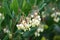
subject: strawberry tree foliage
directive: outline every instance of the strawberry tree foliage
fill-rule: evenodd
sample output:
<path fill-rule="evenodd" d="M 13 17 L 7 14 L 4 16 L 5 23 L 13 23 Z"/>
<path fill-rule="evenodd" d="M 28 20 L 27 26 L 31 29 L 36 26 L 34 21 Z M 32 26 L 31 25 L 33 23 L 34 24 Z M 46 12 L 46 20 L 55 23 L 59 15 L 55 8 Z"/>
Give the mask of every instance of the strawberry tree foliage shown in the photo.
<path fill-rule="evenodd" d="M 60 40 L 60 0 L 0 0 L 0 40 Z"/>

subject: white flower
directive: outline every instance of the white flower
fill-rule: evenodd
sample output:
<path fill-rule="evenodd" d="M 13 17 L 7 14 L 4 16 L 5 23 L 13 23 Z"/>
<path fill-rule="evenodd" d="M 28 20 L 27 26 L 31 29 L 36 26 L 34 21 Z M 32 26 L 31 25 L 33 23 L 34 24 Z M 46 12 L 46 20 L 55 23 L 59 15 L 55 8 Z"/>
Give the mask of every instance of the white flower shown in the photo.
<path fill-rule="evenodd" d="M 39 14 L 37 17 L 38 18 L 40 18 Z"/>
<path fill-rule="evenodd" d="M 31 27 L 35 27 L 35 23 L 30 24 L 33 26 Z"/>
<path fill-rule="evenodd" d="M 20 28 L 20 25 L 19 24 L 16 25 L 19 31 Z"/>
<path fill-rule="evenodd" d="M 23 29 L 25 31 L 28 29 Z"/>
<path fill-rule="evenodd" d="M 37 16 L 38 14 L 39 13 L 35 12 L 34 15 Z"/>
<path fill-rule="evenodd" d="M 32 19 L 34 16 L 35 15 L 31 15 Z"/>
<path fill-rule="evenodd" d="M 39 20 L 35 20 L 34 24 L 35 22 L 35 26 L 36 24 L 37 26 L 41 23 L 40 22 Z"/>
<path fill-rule="evenodd" d="M 39 32 L 38 34 L 38 38 L 40 36 Z"/>
<path fill-rule="evenodd" d="M 4 19 L 4 16 L 1 12 L 0 15 L 0 19 Z"/>
<path fill-rule="evenodd" d="M 17 26 L 18 30 L 23 29 L 25 29 L 24 25 L 22 24 L 17 24 Z"/>
<path fill-rule="evenodd" d="M 56 15 L 56 13 L 54 13 L 50 15 L 52 16 L 50 17 L 55 17 Z"/>
<path fill-rule="evenodd" d="M 45 15 L 43 10 L 42 15 L 42 17 L 45 18 L 46 17 L 46 13 Z"/>
<path fill-rule="evenodd" d="M 52 8 L 53 12 L 55 9 L 56 8 Z"/>
<path fill-rule="evenodd" d="M 25 28 L 28 29 L 29 29 L 31 25 L 26 23 L 25 24 Z"/>
<path fill-rule="evenodd" d="M 32 19 L 32 27 L 36 25 L 37 27 L 40 23 L 40 21 L 35 19 Z"/>
<path fill-rule="evenodd" d="M 60 12 L 55 12 L 57 13 L 55 14 L 60 16 Z"/>
<path fill-rule="evenodd" d="M 2 16 L 1 12 L 0 14 L 0 18 Z"/>
<path fill-rule="evenodd" d="M 29 22 L 31 18 L 27 17 L 26 16 L 26 20 Z"/>
<path fill-rule="evenodd" d="M 51 14 L 51 18 L 52 17 L 60 16 L 60 12 L 56 12 L 56 13 Z"/>
<path fill-rule="evenodd" d="M 36 37 L 41 35 L 37 32 L 36 32 L 34 33 Z"/>
<path fill-rule="evenodd" d="M 23 34 L 23 32 L 20 33 Z"/>
<path fill-rule="evenodd" d="M 9 34 L 9 38 L 12 38 L 12 34 L 10 32 Z"/>
<path fill-rule="evenodd" d="M 59 17 L 55 18 L 54 19 L 55 22 L 59 22 L 60 18 L 59 20 Z"/>
<path fill-rule="evenodd" d="M 31 29 L 32 28 L 29 28 L 29 32 Z"/>
<path fill-rule="evenodd" d="M 31 24 L 32 22 L 30 19 L 29 23 Z"/>
<path fill-rule="evenodd" d="M 10 31 L 6 28 L 3 29 L 4 33 L 10 33 Z"/>
<path fill-rule="evenodd" d="M 27 22 L 24 20 L 22 20 L 22 24 L 25 24 Z"/>
<path fill-rule="evenodd" d="M 36 21 L 34 20 L 36 19 L 32 19 L 32 22 Z"/>
<path fill-rule="evenodd" d="M 41 19 L 39 15 L 35 17 L 37 18 L 36 19 L 40 21 L 41 21 Z"/>
<path fill-rule="evenodd" d="M 37 32 L 40 32 L 42 30 L 39 28 L 38 27 Z"/>
<path fill-rule="evenodd" d="M 38 33 L 37 32 L 33 33 L 36 35 L 34 36 L 38 36 Z"/>
<path fill-rule="evenodd" d="M 44 28 L 40 28 L 40 26 L 37 30 L 37 32 L 43 32 L 44 30 Z"/>
<path fill-rule="evenodd" d="M 45 29 L 41 28 L 40 31 L 43 32 L 44 30 Z"/>
<path fill-rule="evenodd" d="M 44 11 L 43 10 L 42 15 L 44 15 Z"/>

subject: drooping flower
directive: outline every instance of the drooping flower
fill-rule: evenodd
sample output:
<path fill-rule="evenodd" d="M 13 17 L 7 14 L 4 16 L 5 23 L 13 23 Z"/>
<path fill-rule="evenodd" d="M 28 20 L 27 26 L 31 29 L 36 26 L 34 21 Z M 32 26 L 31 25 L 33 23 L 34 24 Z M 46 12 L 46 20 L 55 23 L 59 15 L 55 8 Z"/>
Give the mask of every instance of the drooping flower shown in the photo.
<path fill-rule="evenodd" d="M 23 24 L 18 24 L 16 25 L 18 29 L 18 30 L 22 29 L 26 29 L 25 28 Z"/>
<path fill-rule="evenodd" d="M 37 30 L 37 32 L 43 32 L 44 30 L 44 28 L 40 28 L 40 26 Z"/>
<path fill-rule="evenodd" d="M 3 29 L 4 33 L 10 33 L 10 31 L 6 28 Z"/>
<path fill-rule="evenodd" d="M 0 14 L 0 19 L 3 20 L 4 18 L 4 16 L 1 12 Z"/>
<path fill-rule="evenodd" d="M 60 18 L 58 17 L 53 19 L 55 22 L 59 22 Z"/>
<path fill-rule="evenodd" d="M 40 33 L 36 32 L 34 33 L 35 35 L 35 37 L 40 36 Z"/>

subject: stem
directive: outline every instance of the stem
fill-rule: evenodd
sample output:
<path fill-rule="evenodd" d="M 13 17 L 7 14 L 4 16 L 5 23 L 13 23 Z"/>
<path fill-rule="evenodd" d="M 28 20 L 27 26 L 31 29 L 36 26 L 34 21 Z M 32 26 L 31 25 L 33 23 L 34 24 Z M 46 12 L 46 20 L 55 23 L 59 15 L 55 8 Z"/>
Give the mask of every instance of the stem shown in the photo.
<path fill-rule="evenodd" d="M 0 32 L 1 30 L 1 21 L 0 23 Z"/>

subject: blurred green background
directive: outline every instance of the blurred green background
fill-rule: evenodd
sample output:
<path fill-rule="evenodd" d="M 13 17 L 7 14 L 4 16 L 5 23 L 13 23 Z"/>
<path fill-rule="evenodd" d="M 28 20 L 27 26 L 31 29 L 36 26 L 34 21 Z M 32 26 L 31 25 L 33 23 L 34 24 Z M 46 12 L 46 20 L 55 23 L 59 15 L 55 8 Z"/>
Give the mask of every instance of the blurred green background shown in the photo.
<path fill-rule="evenodd" d="M 60 40 L 60 0 L 0 0 L 0 38 L 1 40 Z M 42 20 L 41 21 L 42 24 L 45 24 L 45 28 L 44 30 L 39 37 L 34 37 L 33 33 L 34 33 L 35 29 L 30 31 L 30 32 L 26 32 L 22 35 L 20 33 L 22 32 L 20 30 L 17 30 L 16 24 L 18 24 L 18 22 L 20 20 L 21 15 L 24 15 L 25 17 L 28 16 L 31 12 L 32 9 L 34 11 L 35 9 L 38 9 L 39 10 L 39 14 L 41 17 Z M 7 28 L 8 31 L 11 31 L 7 33 L 4 33 L 3 29 L 4 30 L 4 28 Z M 57 13 L 54 17 L 51 17 L 51 16 L 53 13 Z M 54 21 L 54 18 L 56 17 L 56 20 Z M 11 32 L 12 36 L 10 35 Z M 58 20 L 57 18 L 59 18 Z M 1 16 L 2 13 L 2 16 Z M 10 38 L 10 37 L 12 37 Z M 59 13 L 59 14 L 58 13 Z M 57 14 L 58 14 L 58 15 Z M 57 16 L 56 16 L 57 15 Z M 10 35 L 10 36 L 9 35 Z"/>

